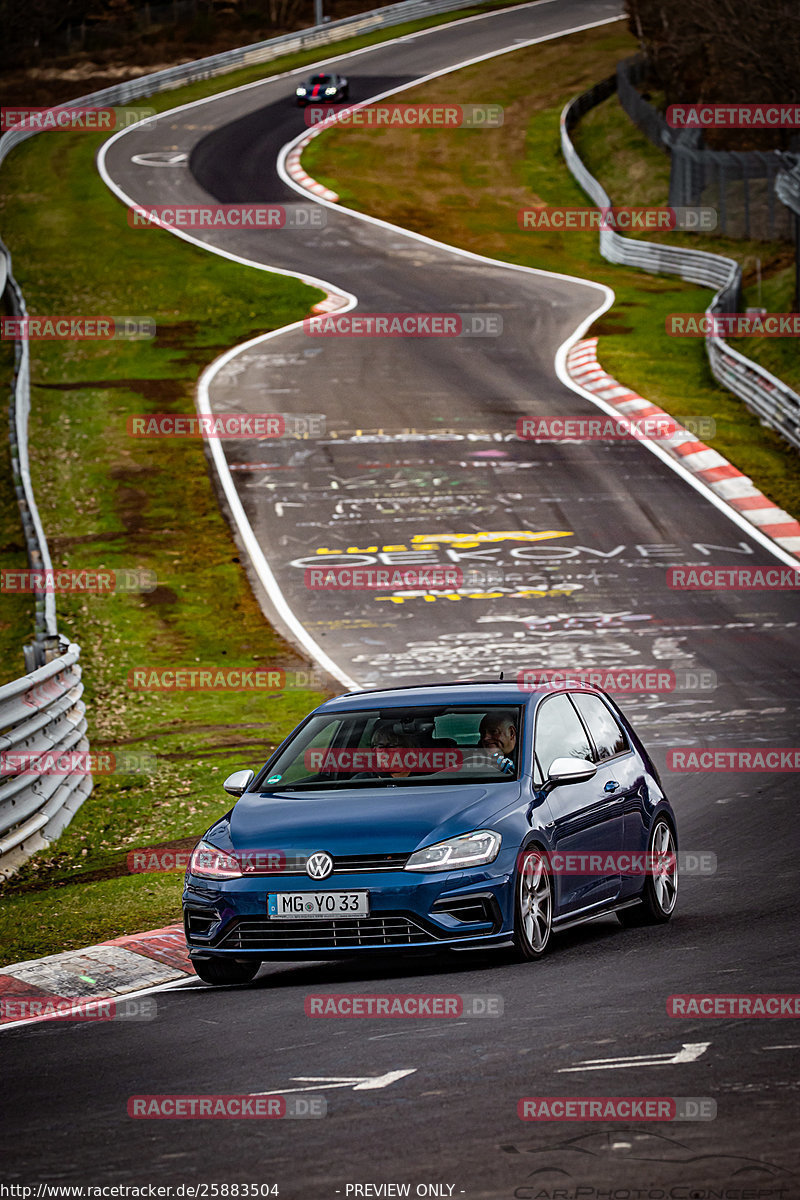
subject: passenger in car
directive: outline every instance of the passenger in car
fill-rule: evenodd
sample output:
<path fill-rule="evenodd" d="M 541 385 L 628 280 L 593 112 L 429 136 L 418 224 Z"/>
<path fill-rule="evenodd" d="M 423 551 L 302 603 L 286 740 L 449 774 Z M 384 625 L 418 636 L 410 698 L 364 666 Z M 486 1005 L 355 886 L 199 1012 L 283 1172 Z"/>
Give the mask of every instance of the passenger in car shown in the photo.
<path fill-rule="evenodd" d="M 515 765 L 517 761 L 517 732 L 515 716 L 512 711 L 493 711 L 485 715 L 480 722 L 478 746 L 498 753 L 507 758 Z"/>

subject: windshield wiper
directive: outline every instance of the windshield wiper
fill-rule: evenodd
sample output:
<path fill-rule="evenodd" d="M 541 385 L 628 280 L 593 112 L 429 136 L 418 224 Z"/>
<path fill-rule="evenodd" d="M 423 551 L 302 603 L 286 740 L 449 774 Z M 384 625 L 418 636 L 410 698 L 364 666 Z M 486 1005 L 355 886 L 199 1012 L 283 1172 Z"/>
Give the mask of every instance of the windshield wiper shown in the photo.
<path fill-rule="evenodd" d="M 358 787 L 374 785 L 381 781 L 375 779 L 348 781 L 344 780 L 332 781 L 320 781 L 292 783 L 284 786 L 277 784 L 267 790 L 271 792 L 324 789 L 328 789 L 340 787 Z M 264 789 L 257 789 L 263 793 Z"/>

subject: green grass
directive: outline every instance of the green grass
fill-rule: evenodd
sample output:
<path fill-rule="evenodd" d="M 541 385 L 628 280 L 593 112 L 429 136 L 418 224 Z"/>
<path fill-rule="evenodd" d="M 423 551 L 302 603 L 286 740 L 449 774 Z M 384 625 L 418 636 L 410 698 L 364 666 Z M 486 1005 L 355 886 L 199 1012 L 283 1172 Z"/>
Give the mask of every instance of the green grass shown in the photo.
<path fill-rule="evenodd" d="M 28 566 L 18 504 L 13 485 L 8 437 L 8 407 L 5 401 L 8 391 L 4 388 L 4 401 L 0 410 L 0 561 L 5 569 L 24 568 Z M 0 684 L 24 672 L 22 645 L 31 639 L 31 597 L 10 593 L 0 596 Z M 13 370 L 14 358 L 13 343 L 0 340 L 0 379 L 9 380 Z"/>
<path fill-rule="evenodd" d="M 214 493 L 202 445 L 180 441 L 134 441 L 125 436 L 125 417 L 136 412 L 194 412 L 193 391 L 198 372 L 224 348 L 303 316 L 320 294 L 294 280 L 227 263 L 155 230 L 129 230 L 124 209 L 103 186 L 92 166 L 98 140 L 86 134 L 34 139 L 15 150 L 5 166 L 6 194 L 0 205 L 0 224 L 31 312 L 134 314 L 155 317 L 159 335 L 152 341 L 129 343 L 33 343 L 31 453 L 35 489 L 55 566 L 148 568 L 158 575 L 159 590 L 149 595 L 58 597 L 59 628 L 81 644 L 92 748 L 140 750 L 157 758 L 153 775 L 97 776 L 94 792 L 55 846 L 31 860 L 1 891 L 0 938 L 5 962 L 70 948 L 178 920 L 180 877 L 124 874 L 128 848 L 196 837 L 231 805 L 219 783 L 232 768 L 261 763 L 271 748 L 320 697 L 319 691 L 292 690 L 266 699 L 252 694 L 131 693 L 124 682 L 131 667 L 216 665 L 303 668 L 302 660 L 268 627 L 254 599 Z M 557 119 L 563 100 L 608 73 L 632 43 L 617 25 L 573 37 L 569 58 L 556 42 L 495 59 L 488 89 L 485 69 L 471 68 L 425 89 L 425 99 L 485 99 L 506 105 L 506 123 L 500 130 L 398 135 L 398 131 L 327 133 L 309 149 L 345 202 L 486 254 L 604 280 L 616 288 L 619 299 L 604 321 L 603 348 L 619 360 L 633 342 L 652 345 L 670 309 L 701 307 L 707 294 L 676 283 L 613 269 L 601 260 L 592 235 L 534 235 L 517 230 L 516 210 L 541 195 L 552 203 L 585 203 L 559 158 Z M 731 408 L 724 436 L 763 454 L 762 475 L 786 469 L 787 454 L 723 392 L 710 386 L 693 343 L 677 343 L 665 349 L 689 359 L 655 364 L 644 355 L 631 359 L 630 370 L 654 375 L 627 381 L 680 414 Z M 22 673 L 21 647 L 33 625 L 30 598 L 4 595 L 0 600 L 0 682 Z M 160 111 L 319 58 L 318 50 L 160 95 L 151 104 Z M 19 518 L 7 471 L 0 469 L 0 552 L 5 566 L 25 565 Z M 429 20 L 338 45 L 339 53 L 435 23 Z M 399 197 L 387 182 L 386 156 L 396 156 L 409 184 Z M 10 377 L 11 347 L 0 341 L 0 368 Z M 611 333 L 615 325 L 634 328 L 634 339 Z M 358 194 L 347 190 L 361 172 Z"/>
<path fill-rule="evenodd" d="M 533 204 L 587 206 L 590 202 L 565 167 L 559 144 L 559 116 L 565 102 L 612 72 L 618 60 L 635 51 L 636 43 L 620 23 L 570 36 L 568 55 L 562 39 L 519 50 L 494 60 L 490 90 L 480 64 L 403 94 L 404 101 L 445 102 L 496 101 L 505 107 L 504 125 L 494 130 L 434 130 L 416 133 L 398 129 L 332 128 L 310 142 L 302 162 L 311 175 L 340 194 L 341 203 L 455 245 L 506 261 L 590 278 L 614 288 L 617 301 L 590 331 L 600 336 L 599 359 L 609 372 L 680 419 L 691 416 L 714 417 L 718 431 L 710 444 L 747 474 L 781 507 L 800 513 L 800 485 L 796 452 L 745 408 L 743 403 L 715 383 L 708 367 L 702 340 L 668 338 L 664 326 L 669 313 L 704 311 L 712 293 L 673 277 L 652 275 L 611 265 L 600 257 L 596 233 L 519 230 L 517 211 Z M 618 204 L 665 204 L 669 167 L 611 100 L 580 122 L 576 137 L 578 150 Z M 781 245 L 675 233 L 669 237 L 697 247 L 743 257 L 747 285 L 758 254 L 765 272 L 764 301 L 786 286 L 786 247 Z M 756 344 L 747 339 L 744 349 L 754 357 L 780 353 L 774 338 Z M 403 191 L 394 190 L 392 179 L 403 178 Z M 780 373 L 791 379 L 798 366 Z"/>
<path fill-rule="evenodd" d="M 669 157 L 654 147 L 629 119 L 615 95 L 590 111 L 579 124 L 574 142 L 586 166 L 603 185 L 615 204 L 644 206 L 666 204 L 669 188 Z M 648 240 L 682 245 L 723 254 L 739 262 L 743 273 L 743 306 L 763 306 L 774 312 L 791 312 L 794 286 L 794 248 L 790 242 L 737 239 L 712 234 L 704 236 L 687 234 L 643 234 Z M 800 392 L 800 359 L 794 339 L 788 338 L 728 339 L 735 348 L 781 378 L 795 390 Z M 762 272 L 761 294 L 758 289 L 758 266 Z"/>
<path fill-rule="evenodd" d="M 470 16 L 527 3 L 530 0 L 488 0 L 467 6 L 456 11 L 379 29 L 371 33 L 285 55 L 273 61 L 235 70 L 208 80 L 201 80 L 183 87 L 133 101 L 128 106 L 134 108 L 149 107 L 161 112 L 189 102 L 294 70 L 305 65 L 344 56 L 358 50 L 439 26 L 443 26 Z"/>
<path fill-rule="evenodd" d="M 95 790 L 56 844 L 31 859 L 0 891 L 0 942 L 4 963 L 54 952 L 179 920 L 180 876 L 128 875 L 125 858 L 129 848 L 179 840 L 188 845 L 232 805 L 219 785 L 232 769 L 259 763 L 325 692 L 297 687 L 276 695 L 249 693 L 134 693 L 125 685 L 130 668 L 220 665 L 303 670 L 307 664 L 268 626 L 254 598 L 227 524 L 221 515 L 201 443 L 177 440 L 135 441 L 124 432 L 128 415 L 151 412 L 194 412 L 194 386 L 201 369 L 230 346 L 303 317 L 322 294 L 295 280 L 235 265 L 179 241 L 164 231 L 128 229 L 124 207 L 103 186 L 92 161 L 101 140 L 85 133 L 26 141 L 5 162 L 0 222 L 30 312 L 152 316 L 158 333 L 150 342 L 32 342 L 31 466 L 35 492 L 55 567 L 148 569 L 158 576 L 157 591 L 144 595 L 58 596 L 59 630 L 80 644 L 92 750 L 135 751 L 155 757 L 155 772 L 95 777 Z M 317 60 L 329 50 L 317 48 L 139 101 L 161 111 Z M 33 636 L 32 598 L 0 595 L 0 684 L 23 673 L 22 645 Z M 4 566 L 26 566 L 18 508 L 11 483 L 4 412 L 0 416 L 0 552 Z M 506 4 L 484 4 L 341 42 L 331 49 L 336 55 Z M 10 381 L 13 347 L 0 341 L 0 373 Z"/>
<path fill-rule="evenodd" d="M 89 945 L 139 930 L 157 928 L 180 921 L 180 903 L 183 875 L 116 877 L 96 883 L 53 885 L 49 889 L 29 894 L 9 894 L 3 896 L 2 927 L 3 963 L 8 964 Z"/>
<path fill-rule="evenodd" d="M 322 293 L 293 279 L 240 267 L 182 243 L 163 231 L 128 229 L 124 207 L 109 194 L 92 167 L 96 138 L 64 134 L 60 140 L 34 139 L 16 151 L 8 166 L 2 224 L 31 313 L 148 314 L 156 319 L 158 336 L 146 341 L 32 343 L 31 465 L 35 491 L 54 564 L 78 568 L 146 568 L 157 575 L 157 590 L 143 594 L 58 596 L 60 632 L 80 643 L 92 749 L 139 750 L 156 757 L 156 772 L 97 777 L 95 790 L 57 844 L 32 860 L 3 890 L 0 941 L 15 957 L 176 920 L 175 891 L 144 876 L 127 880 L 123 911 L 103 901 L 109 885 L 77 882 L 118 848 L 198 834 L 231 805 L 219 782 L 235 766 L 261 764 L 271 747 L 320 699 L 319 691 L 289 689 L 277 696 L 242 693 L 132 693 L 126 686 L 130 668 L 208 665 L 301 669 L 306 665 L 269 627 L 255 601 L 214 492 L 202 444 L 183 440 L 136 441 L 126 434 L 126 417 L 140 412 L 194 412 L 193 389 L 200 369 L 230 344 L 301 318 Z M 2 597 L 0 637 L 4 678 L 20 675 L 25 615 L 30 623 L 30 598 Z M 0 508 L 4 564 L 24 565 L 18 514 L 6 478 Z M 41 883 L 70 879 L 65 911 L 74 914 L 59 932 L 37 918 L 44 902 Z"/>

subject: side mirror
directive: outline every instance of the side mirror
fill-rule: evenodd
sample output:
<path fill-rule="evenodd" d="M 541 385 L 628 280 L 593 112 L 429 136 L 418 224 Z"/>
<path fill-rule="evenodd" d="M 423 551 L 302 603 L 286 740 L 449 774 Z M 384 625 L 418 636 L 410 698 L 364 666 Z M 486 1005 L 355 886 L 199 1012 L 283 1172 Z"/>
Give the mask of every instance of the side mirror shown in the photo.
<path fill-rule="evenodd" d="M 548 772 L 548 784 L 552 788 L 562 784 L 583 782 L 592 778 L 596 773 L 596 765 L 584 759 L 561 757 L 553 761 Z"/>
<path fill-rule="evenodd" d="M 243 769 L 233 773 L 224 781 L 223 786 L 224 790 L 231 796 L 240 797 L 250 784 L 255 777 L 255 773 L 249 769 Z"/>

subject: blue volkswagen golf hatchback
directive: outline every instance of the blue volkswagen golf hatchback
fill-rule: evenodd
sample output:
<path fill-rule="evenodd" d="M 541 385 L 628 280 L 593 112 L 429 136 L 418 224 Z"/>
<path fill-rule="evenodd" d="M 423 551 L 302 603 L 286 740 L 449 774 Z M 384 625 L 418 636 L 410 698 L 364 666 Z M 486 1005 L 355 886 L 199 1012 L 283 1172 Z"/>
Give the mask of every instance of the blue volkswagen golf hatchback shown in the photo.
<path fill-rule="evenodd" d="M 678 885 L 676 820 L 654 765 L 628 721 L 607 694 L 582 684 L 526 693 L 513 683 L 461 683 L 344 694 L 321 705 L 281 744 L 260 771 L 240 770 L 225 780 L 225 791 L 239 798 L 231 811 L 208 830 L 190 858 L 183 899 L 187 943 L 196 974 L 211 984 L 247 983 L 263 961 L 458 948 L 511 947 L 521 960 L 539 959 L 557 931 L 613 911 L 624 925 L 667 922 L 674 911 Z"/>

